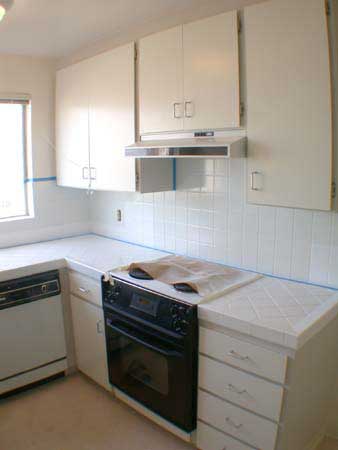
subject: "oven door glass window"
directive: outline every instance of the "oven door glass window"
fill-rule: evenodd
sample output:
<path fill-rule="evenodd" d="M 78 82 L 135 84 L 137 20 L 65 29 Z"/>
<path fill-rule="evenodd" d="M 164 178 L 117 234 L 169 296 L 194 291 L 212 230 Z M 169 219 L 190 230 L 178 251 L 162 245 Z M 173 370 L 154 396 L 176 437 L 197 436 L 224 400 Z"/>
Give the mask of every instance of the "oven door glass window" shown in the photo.
<path fill-rule="evenodd" d="M 119 381 L 123 384 L 141 384 L 165 396 L 169 394 L 169 375 L 168 362 L 166 357 L 156 352 L 145 347 L 140 344 L 122 336 L 120 337 L 116 336 L 116 356 L 118 356 L 122 379 Z"/>

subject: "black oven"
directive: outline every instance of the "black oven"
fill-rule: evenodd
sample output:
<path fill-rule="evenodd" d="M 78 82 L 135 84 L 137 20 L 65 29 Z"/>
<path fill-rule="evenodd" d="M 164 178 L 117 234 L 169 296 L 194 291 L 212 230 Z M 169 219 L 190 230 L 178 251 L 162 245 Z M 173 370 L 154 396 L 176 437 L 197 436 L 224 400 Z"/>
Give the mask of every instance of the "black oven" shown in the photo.
<path fill-rule="evenodd" d="M 198 332 L 196 306 L 189 305 L 141 288 L 115 278 L 110 282 L 102 282 L 109 377 L 111 383 L 132 398 L 187 432 L 193 431 L 196 427 L 197 356 Z"/>

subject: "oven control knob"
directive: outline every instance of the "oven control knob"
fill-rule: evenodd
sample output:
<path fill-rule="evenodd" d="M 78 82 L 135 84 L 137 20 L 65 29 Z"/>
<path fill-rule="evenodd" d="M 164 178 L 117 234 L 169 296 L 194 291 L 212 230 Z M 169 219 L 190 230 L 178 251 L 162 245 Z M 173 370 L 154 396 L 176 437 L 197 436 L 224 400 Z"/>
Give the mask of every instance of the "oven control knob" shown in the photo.
<path fill-rule="evenodd" d="M 179 310 L 179 309 L 178 305 L 174 304 L 172 304 L 170 309 L 173 316 L 176 316 Z"/>
<path fill-rule="evenodd" d="M 187 334 L 189 324 L 186 320 L 182 320 L 180 323 L 180 326 L 182 334 Z"/>
<path fill-rule="evenodd" d="M 179 332 L 181 329 L 180 322 L 178 318 L 176 318 L 178 317 L 174 318 L 173 323 L 173 327 L 175 331 Z"/>
<path fill-rule="evenodd" d="M 120 293 L 120 287 L 117 286 L 115 287 L 109 291 L 107 296 L 110 303 L 112 303 L 119 297 Z"/>

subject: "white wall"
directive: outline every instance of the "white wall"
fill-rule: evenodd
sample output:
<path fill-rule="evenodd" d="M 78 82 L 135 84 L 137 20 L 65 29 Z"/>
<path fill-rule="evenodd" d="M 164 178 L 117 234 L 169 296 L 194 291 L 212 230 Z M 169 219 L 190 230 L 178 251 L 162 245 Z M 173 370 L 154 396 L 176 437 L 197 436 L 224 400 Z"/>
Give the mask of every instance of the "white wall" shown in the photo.
<path fill-rule="evenodd" d="M 39 178 L 51 177 L 55 176 L 54 130 L 54 89 L 55 69 L 54 62 L 50 60 L 8 55 L 0 55 L 0 95 L 24 93 L 30 95 L 32 100 L 32 143 L 33 165 L 30 177 Z M 55 180 L 33 183 L 35 217 L 31 219 L 26 219 L 7 222 L 0 220 L 0 247 L 51 238 L 80 233 L 88 230 L 88 218 L 87 197 L 85 192 L 56 187 Z"/>
<path fill-rule="evenodd" d="M 177 192 L 142 194 L 95 193 L 91 199 L 91 219 L 94 232 L 153 247 L 279 276 L 338 287 L 338 214 L 314 211 L 250 205 L 246 203 L 245 172 L 245 159 L 221 160 L 186 160 L 177 161 Z M 201 182 L 201 188 L 187 191 L 184 187 L 189 177 L 199 178 Z M 116 222 L 116 208 L 122 208 L 124 217 L 122 223 Z"/>

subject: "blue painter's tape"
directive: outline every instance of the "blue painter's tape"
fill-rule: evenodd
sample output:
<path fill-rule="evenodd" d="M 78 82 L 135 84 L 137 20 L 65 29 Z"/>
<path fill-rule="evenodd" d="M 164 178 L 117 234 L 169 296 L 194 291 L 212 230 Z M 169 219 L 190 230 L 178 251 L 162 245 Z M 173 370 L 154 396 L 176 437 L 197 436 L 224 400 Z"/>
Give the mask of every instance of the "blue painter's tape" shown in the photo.
<path fill-rule="evenodd" d="M 258 272 L 253 270 L 247 269 L 237 266 L 232 266 L 221 263 L 216 263 L 223 266 L 241 270 L 245 272 L 249 272 L 285 281 L 290 281 L 311 286 L 315 286 L 320 287 L 334 291 L 338 292 L 338 288 L 332 286 L 319 284 L 314 283 L 290 278 L 283 277 L 266 273 Z M 91 234 L 100 237 L 131 245 L 151 250 L 153 250 L 169 254 L 179 254 L 179 253 L 152 247 L 140 244 L 133 242 L 111 237 L 96 233 L 90 233 Z M 181 254 L 181 256 L 186 256 L 185 254 Z M 202 259 L 194 257 L 194 259 Z"/>
<path fill-rule="evenodd" d="M 173 191 L 176 191 L 177 181 L 177 165 L 176 165 L 177 163 L 175 157 L 173 160 Z"/>
<path fill-rule="evenodd" d="M 49 177 L 33 178 L 28 178 L 23 181 L 26 183 L 32 183 L 41 182 L 56 181 L 56 177 L 54 175 L 53 177 Z"/>

